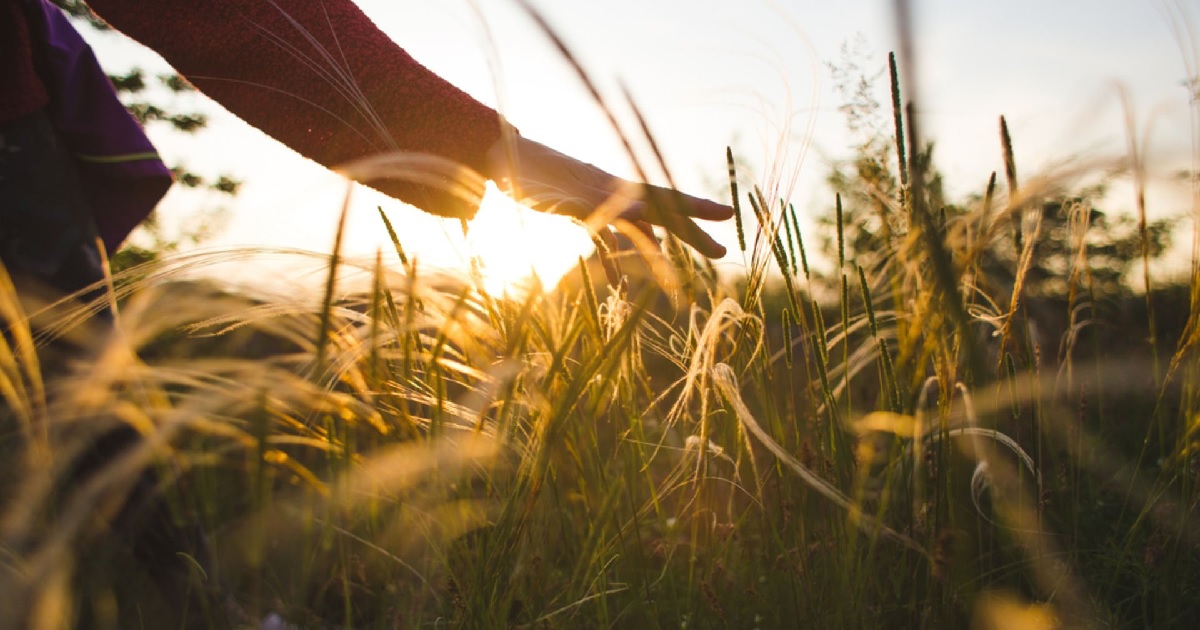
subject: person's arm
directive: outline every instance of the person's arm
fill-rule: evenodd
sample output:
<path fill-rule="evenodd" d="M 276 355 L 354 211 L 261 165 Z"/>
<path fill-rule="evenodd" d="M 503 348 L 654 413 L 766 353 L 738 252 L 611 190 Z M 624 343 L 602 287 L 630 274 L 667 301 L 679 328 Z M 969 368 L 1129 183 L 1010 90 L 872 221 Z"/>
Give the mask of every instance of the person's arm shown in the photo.
<path fill-rule="evenodd" d="M 395 149 L 436 154 L 483 172 L 487 150 L 500 138 L 500 118 L 494 110 L 484 106 L 422 66 L 386 36 L 350 0 L 158 0 L 148 3 L 125 0 L 90 0 L 89 5 L 109 24 L 157 52 L 199 89 L 238 116 L 307 157 L 331 168 L 364 156 Z M 377 189 L 439 215 L 467 218 L 475 212 L 470 204 L 434 190 L 394 180 L 368 182 Z"/>
<path fill-rule="evenodd" d="M 89 0 L 89 4 L 110 24 L 158 52 L 194 85 L 235 114 L 311 159 L 332 168 L 389 149 L 434 154 L 471 168 L 488 178 L 561 196 L 567 203 L 541 201 L 533 207 L 583 218 L 608 195 L 630 186 L 628 182 L 516 134 L 512 146 L 502 143 L 502 117 L 419 64 L 377 28 L 350 0 L 159 0 L 151 4 L 125 0 Z M 722 220 L 733 215 L 729 207 L 681 194 L 678 204 L 638 204 L 635 199 L 625 217 L 666 227 L 707 256 L 722 256 L 725 251 L 695 225 L 691 217 Z M 470 218 L 477 207 L 441 189 L 389 179 L 364 182 L 385 193 L 441 216 Z"/>

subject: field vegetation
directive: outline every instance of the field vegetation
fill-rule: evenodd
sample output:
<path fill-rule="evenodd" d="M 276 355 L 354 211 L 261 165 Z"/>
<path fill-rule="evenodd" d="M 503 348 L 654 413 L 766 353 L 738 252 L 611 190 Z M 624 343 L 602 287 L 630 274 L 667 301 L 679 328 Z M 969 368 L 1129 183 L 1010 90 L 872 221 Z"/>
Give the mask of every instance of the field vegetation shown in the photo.
<path fill-rule="evenodd" d="M 395 247 L 365 265 L 342 259 L 338 233 L 323 287 L 312 295 L 262 295 L 178 276 L 210 264 L 301 254 L 239 251 L 174 255 L 120 272 L 90 301 L 39 302 L 0 276 L 0 394 L 5 402 L 0 441 L 0 625 L 42 628 L 292 625 L 296 627 L 767 628 L 924 628 L 1189 627 L 1200 615 L 1200 289 L 1194 245 L 1189 277 L 1179 284 L 1156 277 L 1156 262 L 1192 216 L 1155 223 L 1139 204 L 1129 216 L 1099 211 L 1105 179 L 1122 173 L 1141 186 L 1139 155 L 1020 178 L 1003 118 L 995 149 L 1007 165 L 968 200 L 945 200 L 931 147 L 915 129 L 900 87 L 906 57 L 888 59 L 891 104 L 851 99 L 850 116 L 884 121 L 885 134 L 868 134 L 831 177 L 830 210 L 818 234 L 803 233 L 793 204 L 748 183 L 732 150 L 727 156 L 745 276 L 726 278 L 667 234 L 660 244 L 636 237 L 598 261 L 584 261 L 561 285 L 499 296 L 484 291 L 482 277 L 453 277 L 425 270 L 383 216 Z"/>

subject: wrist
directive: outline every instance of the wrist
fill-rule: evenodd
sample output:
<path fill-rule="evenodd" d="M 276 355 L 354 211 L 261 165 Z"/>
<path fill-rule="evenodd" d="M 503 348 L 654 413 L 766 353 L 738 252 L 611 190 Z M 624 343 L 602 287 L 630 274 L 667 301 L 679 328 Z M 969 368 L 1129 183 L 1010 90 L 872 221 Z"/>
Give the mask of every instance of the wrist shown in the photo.
<path fill-rule="evenodd" d="M 527 142 L 520 134 L 516 128 L 502 119 L 500 127 L 500 133 L 498 137 L 487 150 L 484 156 L 485 172 L 480 174 L 487 178 L 499 183 L 511 177 L 515 161 L 521 145 Z"/>

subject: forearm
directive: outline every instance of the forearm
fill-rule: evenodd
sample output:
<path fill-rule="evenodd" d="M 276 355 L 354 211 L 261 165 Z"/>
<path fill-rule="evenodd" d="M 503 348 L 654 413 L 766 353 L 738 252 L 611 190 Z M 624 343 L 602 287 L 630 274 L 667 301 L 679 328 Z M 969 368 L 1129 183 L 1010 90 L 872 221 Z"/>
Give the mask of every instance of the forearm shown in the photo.
<path fill-rule="evenodd" d="M 487 167 L 485 155 L 500 136 L 500 116 L 421 66 L 384 34 L 349 0 L 160 0 L 149 5 L 128 0 L 91 0 L 90 5 L 116 28 L 155 50 L 196 86 L 238 116 L 313 160 L 331 167 L 356 158 L 393 149 L 437 154 L 481 171 Z M 372 186 L 415 203 L 408 186 L 373 181 Z M 457 215 L 462 211 L 426 207 L 435 213 Z"/>

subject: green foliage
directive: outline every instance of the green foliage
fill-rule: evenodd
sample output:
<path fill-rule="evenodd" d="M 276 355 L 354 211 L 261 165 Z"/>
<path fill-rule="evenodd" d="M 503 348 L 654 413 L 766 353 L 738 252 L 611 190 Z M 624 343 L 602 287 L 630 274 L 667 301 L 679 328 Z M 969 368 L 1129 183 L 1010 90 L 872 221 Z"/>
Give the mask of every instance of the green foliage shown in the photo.
<path fill-rule="evenodd" d="M 93 12 L 87 5 L 86 0 L 52 0 L 53 3 L 62 9 L 66 13 L 72 17 L 85 21 L 94 28 L 101 30 L 108 30 L 110 27 Z"/>
<path fill-rule="evenodd" d="M 1041 215 L 1026 220 L 1041 221 L 1042 238 L 1037 242 L 1025 282 L 1027 294 L 1034 297 L 1062 297 L 1070 293 L 1073 273 L 1086 268 L 1086 278 L 1075 278 L 1095 296 L 1113 298 L 1130 294 L 1130 269 L 1141 260 L 1143 242 L 1148 244 L 1147 253 L 1151 260 L 1156 260 L 1168 250 L 1177 220 L 1170 218 L 1149 222 L 1144 241 L 1135 217 L 1126 213 L 1110 214 L 1096 208 L 1093 201 L 1104 196 L 1104 186 L 1094 186 L 1067 195 L 1056 195 L 1041 202 L 1035 211 Z M 1013 273 L 1020 253 L 1010 231 L 996 237 L 991 247 L 983 253 L 979 271 L 989 282 L 1011 286 L 1015 279 Z"/>
<path fill-rule="evenodd" d="M 0 493 L 6 523 L 25 524 L 3 532 L 5 548 L 22 549 L 26 572 L 1 572 L 4 620 L 24 618 L 23 602 L 67 601 L 51 611 L 86 611 L 120 627 L 162 606 L 161 593 L 98 523 L 56 518 L 57 510 L 101 509 L 122 483 L 52 496 L 36 489 L 63 471 L 39 467 L 38 449 L 75 453 L 101 428 L 134 424 L 172 447 L 112 460 L 105 468 L 119 481 L 146 469 L 171 470 L 168 494 L 180 517 L 204 524 L 219 563 L 178 559 L 193 568 L 192 588 L 222 596 L 235 624 L 254 624 L 272 611 L 299 625 L 371 627 L 420 626 L 689 627 L 958 627 L 981 615 L 1022 612 L 1026 619 L 1068 618 L 1137 626 L 1198 614 L 1192 521 L 1179 508 L 1196 502 L 1186 433 L 1153 447 L 1162 467 L 1132 466 L 1140 428 L 1128 419 L 1154 414 L 1155 392 L 1112 371 L 1108 355 L 1073 358 L 1073 384 L 1053 394 L 1053 376 L 1011 361 L 993 383 L 950 388 L 963 342 L 933 289 L 903 289 L 911 313 L 899 313 L 879 297 L 890 287 L 849 258 L 842 304 L 830 310 L 783 295 L 759 294 L 756 312 L 742 309 L 738 290 L 697 274 L 702 299 L 681 309 L 660 300 L 654 273 L 608 296 L 585 266 L 562 290 L 501 299 L 466 281 L 427 274 L 393 236 L 401 267 L 352 267 L 332 257 L 320 299 L 284 294 L 261 300 L 196 282 L 167 281 L 190 265 L 220 261 L 194 258 L 116 279 L 119 333 L 93 333 L 97 355 L 77 370 L 20 373 L 19 383 L 55 392 L 52 416 L 11 397 L 5 475 L 31 494 Z M 1181 430 L 1198 409 L 1174 388 L 1162 389 Z M 69 540 L 77 563 L 47 564 Z M 930 269 L 916 249 L 905 249 L 909 269 Z M 342 284 L 364 274 L 370 280 L 352 291 Z M 670 274 L 692 273 L 676 257 Z"/>
<path fill-rule="evenodd" d="M 992 233 L 980 236 L 981 252 L 966 252 L 961 242 L 949 244 L 958 250 L 959 258 L 977 257 L 974 270 L 992 295 L 1001 296 L 1013 289 L 1023 248 L 1022 234 L 1040 221 L 1040 235 L 1024 280 L 1026 293 L 1032 297 L 1065 297 L 1081 281 L 1094 297 L 1119 297 L 1130 293 L 1130 272 L 1142 258 L 1142 242 L 1146 242 L 1149 260 L 1156 260 L 1170 248 L 1175 218 L 1150 221 L 1142 235 L 1136 218 L 1128 213 L 1108 213 L 1094 206 L 1106 196 L 1108 175 L 1100 183 L 1065 191 L 1050 187 L 1033 198 L 1020 200 L 1028 209 L 979 217 L 977 209 L 994 201 L 992 193 L 979 193 L 957 203 L 946 199 L 942 178 L 934 163 L 934 145 L 928 144 L 914 158 L 919 162 L 913 171 L 923 173 L 927 203 L 943 233 L 961 235 L 968 229 Z M 875 95 L 880 74 L 864 71 L 858 57 L 866 53 L 860 48 L 844 47 L 841 62 L 830 65 L 835 87 L 845 101 L 840 108 L 855 141 L 853 158 L 837 164 L 826 180 L 844 203 L 842 227 L 847 250 L 860 266 L 876 272 L 896 255 L 897 248 L 912 228 L 902 205 L 902 185 L 896 165 L 897 136 L 886 129 L 890 121 Z M 839 218 L 831 212 L 819 217 L 821 253 L 829 260 L 838 259 L 838 243 L 833 239 Z M 1016 191 L 1016 167 L 1006 158 L 1006 175 L 1012 196 Z M 1011 141 L 1005 128 L 1002 135 L 1011 155 Z M 1087 269 L 1086 279 L 1077 277 L 1078 271 Z"/>

